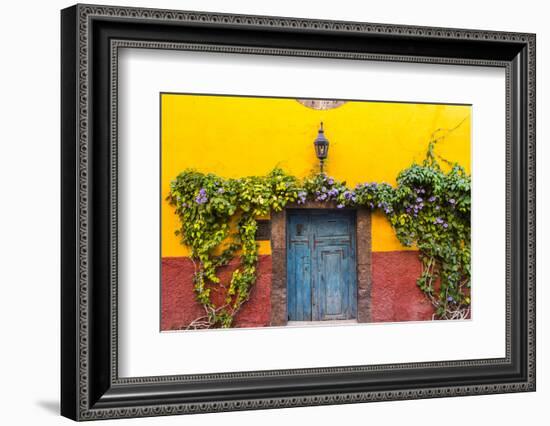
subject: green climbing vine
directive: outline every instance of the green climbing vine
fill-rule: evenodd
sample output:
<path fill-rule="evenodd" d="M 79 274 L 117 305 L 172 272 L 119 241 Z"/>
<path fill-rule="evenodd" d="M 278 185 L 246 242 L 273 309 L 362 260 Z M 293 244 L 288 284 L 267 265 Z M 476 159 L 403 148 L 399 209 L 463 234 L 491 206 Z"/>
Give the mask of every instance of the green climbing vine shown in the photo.
<path fill-rule="evenodd" d="M 416 284 L 433 305 L 435 319 L 458 319 L 468 317 L 470 308 L 470 178 L 461 166 L 439 159 L 447 165 L 444 171 L 433 149 L 440 138 L 435 132 L 430 141 L 426 157 L 421 164 L 414 164 L 399 173 L 395 188 L 386 183 L 366 182 L 349 189 L 345 183 L 323 174 L 317 174 L 301 180 L 287 174 L 278 167 L 266 176 L 255 176 L 236 179 L 225 179 L 213 174 L 205 174 L 192 170 L 185 170 L 172 181 L 168 198 L 182 224 L 176 232 L 184 245 L 190 248 L 195 268 L 193 281 L 196 298 L 204 309 L 204 315 L 192 322 L 188 328 L 230 327 L 236 315 L 249 298 L 257 276 L 258 244 L 255 238 L 257 227 L 256 219 L 281 210 L 289 203 L 303 204 L 308 200 L 333 203 L 339 208 L 362 206 L 385 213 L 402 245 L 418 248 L 423 270 Z M 218 275 L 219 268 L 236 258 L 240 260 L 228 283 L 222 282 Z"/>
<path fill-rule="evenodd" d="M 191 323 L 189 328 L 230 327 L 236 314 L 249 297 L 251 289 L 256 279 L 256 267 L 258 259 L 258 247 L 255 238 L 257 227 L 256 218 L 269 215 L 273 211 L 279 211 L 288 203 L 297 200 L 298 180 L 275 168 L 269 175 L 262 177 L 247 177 L 239 179 L 224 179 L 212 174 L 204 174 L 191 170 L 187 170 L 180 174 L 171 184 L 168 200 L 176 207 L 176 213 L 181 219 L 181 228 L 175 232 L 181 237 L 181 242 L 191 249 L 191 258 L 195 264 L 194 289 L 197 300 L 204 308 L 206 314 Z M 226 265 L 238 255 L 240 259 L 240 265 L 233 273 L 229 283 L 222 283 L 217 274 L 219 268 Z M 218 298 L 213 297 L 213 293 L 218 293 Z"/>

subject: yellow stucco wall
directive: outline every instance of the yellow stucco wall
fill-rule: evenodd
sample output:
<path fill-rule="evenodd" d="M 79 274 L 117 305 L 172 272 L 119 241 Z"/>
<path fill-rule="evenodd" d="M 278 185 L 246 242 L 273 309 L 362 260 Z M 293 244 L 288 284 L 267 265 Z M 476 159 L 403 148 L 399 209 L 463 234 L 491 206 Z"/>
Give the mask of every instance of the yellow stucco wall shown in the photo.
<path fill-rule="evenodd" d="M 161 94 L 162 224 L 162 256 L 184 256 L 189 253 L 174 234 L 178 226 L 178 220 L 171 206 L 164 200 L 168 193 L 170 181 L 186 168 L 193 168 L 202 172 L 211 172 L 226 177 L 235 177 L 265 174 L 277 166 L 296 176 L 305 176 L 318 169 L 318 161 L 315 156 L 313 144 L 320 122 L 324 121 L 325 133 L 330 142 L 326 171 L 328 175 L 346 181 L 349 186 L 368 181 L 395 183 L 396 175 L 414 161 L 420 162 L 424 158 L 430 135 L 438 128 L 449 129 L 466 120 L 437 146 L 436 152 L 449 161 L 457 161 L 470 173 L 471 106 L 370 102 L 349 102 L 337 108 L 323 111 L 308 108 L 291 99 Z M 383 214 L 373 214 L 372 229 L 372 251 L 404 250 Z M 260 254 L 270 254 L 269 242 L 261 242 Z"/>

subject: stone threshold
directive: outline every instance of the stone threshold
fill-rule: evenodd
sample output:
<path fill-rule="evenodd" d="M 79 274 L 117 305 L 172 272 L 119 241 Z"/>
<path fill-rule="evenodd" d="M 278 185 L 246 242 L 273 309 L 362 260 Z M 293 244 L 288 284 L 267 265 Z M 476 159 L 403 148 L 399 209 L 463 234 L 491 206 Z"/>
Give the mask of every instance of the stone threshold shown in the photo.
<path fill-rule="evenodd" d="M 318 326 L 337 325 L 341 325 L 360 324 L 355 318 L 350 320 L 336 320 L 314 321 L 288 321 L 286 325 L 288 327 L 303 327 Z"/>

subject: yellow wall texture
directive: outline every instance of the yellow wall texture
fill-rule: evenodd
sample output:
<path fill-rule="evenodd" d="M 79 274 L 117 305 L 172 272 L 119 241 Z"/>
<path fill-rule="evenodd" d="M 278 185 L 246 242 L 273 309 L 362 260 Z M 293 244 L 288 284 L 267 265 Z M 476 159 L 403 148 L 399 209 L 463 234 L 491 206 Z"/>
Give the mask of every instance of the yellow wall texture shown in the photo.
<path fill-rule="evenodd" d="M 323 120 L 326 136 L 330 142 L 326 173 L 352 186 L 360 182 L 387 182 L 394 185 L 398 173 L 413 163 L 423 161 L 431 134 L 438 129 L 450 129 L 465 121 L 436 146 L 436 152 L 447 160 L 460 163 L 470 173 L 471 106 L 375 102 L 348 102 L 342 106 L 328 110 L 315 110 L 302 105 L 293 99 L 161 94 L 162 218 L 162 256 L 186 256 L 188 251 L 174 234 L 179 220 L 165 199 L 168 194 L 170 181 L 187 167 L 206 173 L 211 172 L 224 177 L 237 177 L 266 174 L 276 166 L 300 178 L 318 170 L 318 163 L 313 146 L 319 125 Z M 372 222 L 372 251 L 404 250 L 383 214 L 375 213 Z M 270 254 L 269 242 L 261 241 L 260 254 Z"/>

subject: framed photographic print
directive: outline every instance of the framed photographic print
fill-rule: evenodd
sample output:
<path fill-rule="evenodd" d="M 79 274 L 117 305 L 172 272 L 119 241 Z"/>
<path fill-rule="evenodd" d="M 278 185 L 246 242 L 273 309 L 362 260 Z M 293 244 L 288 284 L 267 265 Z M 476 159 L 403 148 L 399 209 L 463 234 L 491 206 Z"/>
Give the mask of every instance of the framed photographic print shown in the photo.
<path fill-rule="evenodd" d="M 535 36 L 531 34 L 86 5 L 76 5 L 61 12 L 62 40 L 62 414 L 75 420 L 132 417 L 528 391 L 535 391 Z"/>

